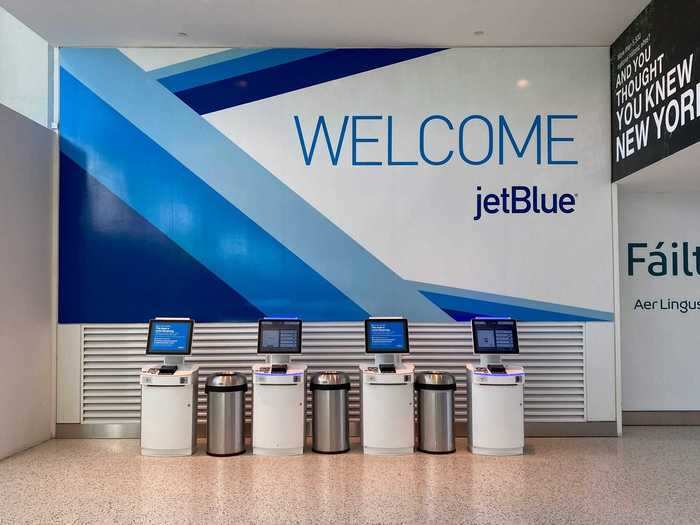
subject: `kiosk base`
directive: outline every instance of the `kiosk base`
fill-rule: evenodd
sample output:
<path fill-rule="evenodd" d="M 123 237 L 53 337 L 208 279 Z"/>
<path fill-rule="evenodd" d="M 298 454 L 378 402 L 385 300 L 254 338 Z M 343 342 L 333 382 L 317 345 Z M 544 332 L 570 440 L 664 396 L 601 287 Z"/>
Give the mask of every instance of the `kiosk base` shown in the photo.
<path fill-rule="evenodd" d="M 290 456 L 303 455 L 304 448 L 290 448 L 286 449 L 276 448 L 269 448 L 253 447 L 253 455 L 276 456 Z"/>
<path fill-rule="evenodd" d="M 389 448 L 367 447 L 363 447 L 364 454 L 371 455 L 382 455 L 386 456 L 405 455 L 414 454 L 414 447 L 398 448 Z"/>
<path fill-rule="evenodd" d="M 498 448 L 500 449 L 495 449 L 480 447 L 470 447 L 469 449 L 471 453 L 479 455 L 500 456 L 504 456 L 523 455 L 524 450 L 522 447 L 516 448 L 506 449 Z"/>
<path fill-rule="evenodd" d="M 168 450 L 160 449 L 156 449 L 142 448 L 140 453 L 144 456 L 176 457 L 189 456 L 193 455 L 193 448 L 177 449 Z"/>

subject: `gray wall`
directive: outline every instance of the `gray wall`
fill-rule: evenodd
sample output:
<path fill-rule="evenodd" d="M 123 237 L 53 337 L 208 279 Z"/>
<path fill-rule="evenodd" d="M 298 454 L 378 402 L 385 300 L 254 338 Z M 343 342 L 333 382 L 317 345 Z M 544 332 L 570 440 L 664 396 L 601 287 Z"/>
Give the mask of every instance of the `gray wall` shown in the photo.
<path fill-rule="evenodd" d="M 0 458 L 39 443 L 51 437 L 54 399 L 51 338 L 53 328 L 51 283 L 52 267 L 52 185 L 53 161 L 56 149 L 56 136 L 53 132 L 0 104 L 0 362 L 4 373 L 0 384 Z"/>

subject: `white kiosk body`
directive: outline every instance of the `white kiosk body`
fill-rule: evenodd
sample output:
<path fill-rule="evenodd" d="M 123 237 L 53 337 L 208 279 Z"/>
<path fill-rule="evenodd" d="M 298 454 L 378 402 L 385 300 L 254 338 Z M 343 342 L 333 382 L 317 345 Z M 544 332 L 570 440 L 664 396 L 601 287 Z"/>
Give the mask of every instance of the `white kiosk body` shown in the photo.
<path fill-rule="evenodd" d="M 486 455 L 523 455 L 524 445 L 524 421 L 523 398 L 525 375 L 523 368 L 502 364 L 501 355 L 517 355 L 519 351 L 517 324 L 515 320 L 506 318 L 474 318 L 472 322 L 472 334 L 475 354 L 480 355 L 480 365 L 467 364 L 468 446 L 472 453 Z"/>
<path fill-rule="evenodd" d="M 198 367 L 184 365 L 184 356 L 191 353 L 194 322 L 187 318 L 157 318 L 150 321 L 146 351 L 147 355 L 164 355 L 164 364 L 159 367 L 144 367 L 140 373 L 141 396 L 141 451 L 144 456 L 179 456 L 192 455 L 196 449 L 196 431 L 198 380 Z"/>
<path fill-rule="evenodd" d="M 144 456 L 181 456 L 192 455 L 196 448 L 196 431 L 198 367 L 179 368 L 174 374 L 163 375 L 155 368 L 144 367 L 141 373 L 140 380 L 142 392 L 141 401 L 141 451 Z"/>
<path fill-rule="evenodd" d="M 371 318 L 365 321 L 365 343 L 367 352 L 375 355 L 375 365 L 361 365 L 361 429 L 363 450 L 365 454 L 382 455 L 396 455 L 413 453 L 415 444 L 414 397 L 414 365 L 401 363 L 400 353 L 408 353 L 409 349 L 407 321 L 402 318 Z"/>
<path fill-rule="evenodd" d="M 301 321 L 297 319 L 266 319 L 258 321 L 258 354 L 266 354 L 268 363 L 253 365 L 253 412 L 252 429 L 253 455 L 303 455 L 305 438 L 306 365 L 289 363 L 289 353 L 301 353 Z"/>
<path fill-rule="evenodd" d="M 414 365 L 404 364 L 397 367 L 395 373 L 380 372 L 377 366 L 361 365 L 361 412 L 363 449 L 365 454 L 382 455 L 396 455 L 413 453 L 415 444 L 414 403 Z"/>
<path fill-rule="evenodd" d="M 504 374 L 492 373 L 485 367 L 467 363 L 468 435 L 469 449 L 472 453 L 486 455 L 518 455 L 523 453 L 524 445 L 524 423 L 523 400 L 524 372 L 522 368 L 508 366 Z"/>
<path fill-rule="evenodd" d="M 305 435 L 304 433 L 306 386 L 306 365 L 289 365 L 286 374 L 270 373 L 270 364 L 264 365 L 253 366 L 253 453 L 257 455 L 303 455 Z"/>

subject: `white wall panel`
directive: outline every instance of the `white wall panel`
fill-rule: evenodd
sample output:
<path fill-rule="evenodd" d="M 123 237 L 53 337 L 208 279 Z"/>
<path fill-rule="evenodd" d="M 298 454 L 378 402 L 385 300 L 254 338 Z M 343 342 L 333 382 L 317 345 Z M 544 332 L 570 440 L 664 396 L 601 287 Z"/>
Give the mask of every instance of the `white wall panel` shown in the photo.
<path fill-rule="evenodd" d="M 81 410 L 81 341 L 82 333 L 80 325 L 57 325 L 57 423 L 79 423 Z"/>
<path fill-rule="evenodd" d="M 56 138 L 54 133 L 0 104 L 0 362 L 3 368 L 3 378 L 0 382 L 0 454 L 1 458 L 50 438 L 52 430 L 52 410 L 54 401 L 51 359 L 51 332 L 54 328 L 51 298 L 52 171 L 56 145 Z"/>
<path fill-rule="evenodd" d="M 614 323 L 585 323 L 586 370 L 586 408 L 588 421 L 616 421 L 616 373 L 614 343 Z"/>
<path fill-rule="evenodd" d="M 700 410 L 700 386 L 695 369 L 700 341 L 700 309 L 693 309 L 684 313 L 678 309 L 662 308 L 661 301 L 668 307 L 668 301 L 688 301 L 694 305 L 700 300 L 700 279 L 693 259 L 690 264 L 693 275 L 688 276 L 683 273 L 682 242 L 689 242 L 689 253 L 700 245 L 700 192 L 666 193 L 641 193 L 631 192 L 623 188 L 620 204 L 620 221 L 622 357 L 622 401 L 624 411 Z M 668 275 L 654 277 L 648 273 L 647 264 L 661 259 L 650 255 L 660 241 L 664 243 L 660 250 L 667 257 Z M 628 275 L 628 243 L 647 243 L 649 248 L 635 250 L 635 257 L 646 257 L 648 262 L 635 264 L 634 276 Z M 672 252 L 680 253 L 678 275 L 672 275 Z M 654 309 L 640 308 L 637 301 L 656 302 Z M 672 249 L 672 242 L 678 243 L 679 249 Z"/>
<path fill-rule="evenodd" d="M 48 43 L 6 11 L 0 7 L 0 103 L 5 105 L 40 124 L 47 126 L 49 110 L 49 93 L 50 85 L 49 72 L 50 52 Z"/>

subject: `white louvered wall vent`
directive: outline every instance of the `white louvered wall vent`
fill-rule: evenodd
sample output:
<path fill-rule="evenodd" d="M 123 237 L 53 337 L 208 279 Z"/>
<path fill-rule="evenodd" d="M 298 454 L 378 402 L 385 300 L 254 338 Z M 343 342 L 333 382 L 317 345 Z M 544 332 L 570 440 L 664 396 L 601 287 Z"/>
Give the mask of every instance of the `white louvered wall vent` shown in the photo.
<path fill-rule="evenodd" d="M 584 334 L 586 329 L 582 323 L 520 323 L 519 328 L 521 354 L 506 361 L 526 367 L 525 414 L 526 421 L 554 422 L 585 421 Z M 81 401 L 83 423 L 123 423 L 138 422 L 140 417 L 140 396 L 139 375 L 141 368 L 163 358 L 145 356 L 147 325 L 82 325 L 82 378 Z M 339 370 L 351 374 L 350 420 L 359 420 L 359 380 L 358 363 L 371 361 L 364 352 L 364 329 L 362 323 L 303 323 L 303 354 L 291 359 L 309 365 L 308 376 L 320 370 Z M 197 324 L 193 339 L 193 353 L 186 361 L 200 365 L 199 406 L 199 420 L 204 421 L 206 417 L 206 400 L 204 386 L 207 376 L 213 372 L 225 370 L 237 371 L 246 375 L 251 389 L 251 364 L 265 360 L 256 354 L 257 324 Z M 477 362 L 472 353 L 471 329 L 467 323 L 447 324 L 410 324 L 411 354 L 404 359 L 415 364 L 417 371 L 436 370 L 448 371 L 457 377 L 456 418 L 458 422 L 466 422 L 466 385 L 465 362 Z M 246 418 L 250 418 L 250 390 L 247 395 Z M 307 405 L 307 418 L 310 418 L 310 401 Z"/>

